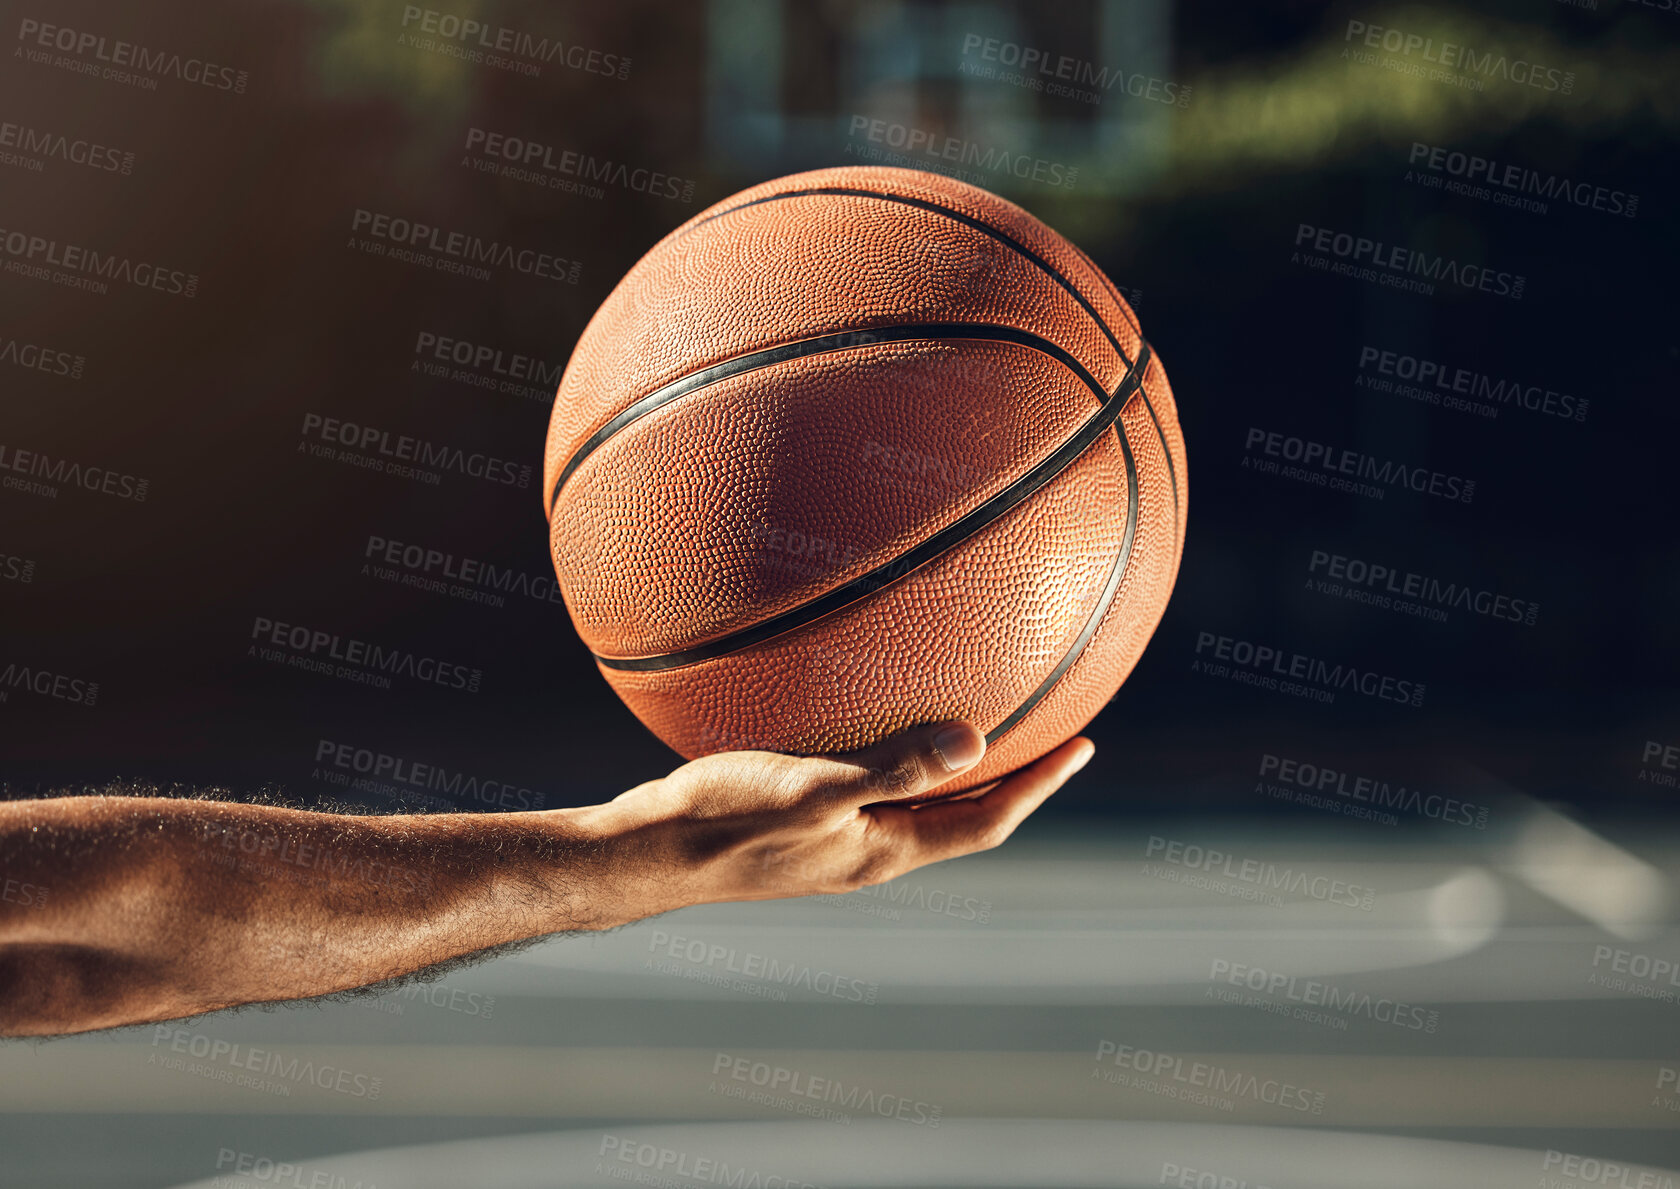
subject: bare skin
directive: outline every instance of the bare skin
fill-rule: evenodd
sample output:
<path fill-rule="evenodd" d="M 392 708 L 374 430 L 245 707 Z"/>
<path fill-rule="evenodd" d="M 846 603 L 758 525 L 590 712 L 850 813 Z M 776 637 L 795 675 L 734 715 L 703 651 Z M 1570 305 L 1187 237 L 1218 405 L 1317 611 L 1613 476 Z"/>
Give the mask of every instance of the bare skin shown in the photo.
<path fill-rule="evenodd" d="M 307 998 L 377 983 L 498 945 L 559 932 L 608 929 L 689 905 L 845 892 L 889 880 L 926 864 L 995 847 L 1091 757 L 1094 746 L 1078 737 L 1001 781 L 958 799 L 928 802 L 928 795 L 980 760 L 985 743 L 971 725 L 960 723 L 916 728 L 860 752 L 818 758 L 745 751 L 705 756 L 597 806 L 521 813 L 349 816 L 229 802 L 122 796 L 78 796 L 0 803 L 0 1036 L 50 1035 L 164 1021 L 249 1003 Z"/>

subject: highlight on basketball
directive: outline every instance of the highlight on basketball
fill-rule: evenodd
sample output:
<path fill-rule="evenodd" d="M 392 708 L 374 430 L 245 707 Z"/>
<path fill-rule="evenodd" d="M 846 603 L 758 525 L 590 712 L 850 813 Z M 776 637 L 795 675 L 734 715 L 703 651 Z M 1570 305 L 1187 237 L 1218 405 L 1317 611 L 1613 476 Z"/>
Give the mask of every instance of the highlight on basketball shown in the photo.
<path fill-rule="evenodd" d="M 579 1186 L 1655 1189 L 1680 1184 L 1680 703 L 1675 699 L 1672 301 L 1673 14 L 1659 4 L 1214 7 L 1189 0 L 580 2 L 329 0 L 135 8 L 79 0 L 13 11 L 0 103 L 0 1186 L 190 1189 Z"/>

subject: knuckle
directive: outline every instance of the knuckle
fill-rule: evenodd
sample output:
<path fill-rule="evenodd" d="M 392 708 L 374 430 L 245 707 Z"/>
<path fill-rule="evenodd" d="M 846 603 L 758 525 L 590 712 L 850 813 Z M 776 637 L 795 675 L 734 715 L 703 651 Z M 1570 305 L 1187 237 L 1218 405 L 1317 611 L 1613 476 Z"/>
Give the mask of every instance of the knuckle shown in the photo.
<path fill-rule="evenodd" d="M 847 890 L 874 885 L 896 877 L 912 865 L 904 862 L 910 840 L 888 833 L 878 833 L 870 836 L 867 842 L 849 856 L 843 868 L 845 882 Z"/>
<path fill-rule="evenodd" d="M 1009 838 L 1013 831 L 1013 824 L 1005 819 L 995 818 L 979 822 L 970 833 L 970 843 L 975 850 L 987 850 L 996 848 Z"/>
<path fill-rule="evenodd" d="M 851 783 L 856 780 L 856 767 L 833 756 L 825 755 L 815 755 L 793 758 L 803 775 L 814 783 L 823 786 L 833 786 Z"/>
<path fill-rule="evenodd" d="M 803 893 L 820 890 L 832 879 L 826 864 L 811 857 L 795 847 L 772 847 L 760 857 L 760 872 L 766 885 L 790 889 Z"/>
<path fill-rule="evenodd" d="M 778 757 L 775 771 L 776 785 L 784 802 L 797 804 L 808 801 L 820 793 L 832 783 L 832 777 L 819 762 L 796 757 Z"/>
<path fill-rule="evenodd" d="M 897 874 L 898 858 L 896 851 L 889 848 L 880 848 L 861 857 L 852 867 L 846 882 L 850 888 L 868 887 L 889 880 Z"/>
<path fill-rule="evenodd" d="M 870 790 L 893 796 L 898 796 L 917 791 L 923 783 L 925 768 L 916 756 L 904 756 L 882 767 L 871 769 L 865 782 Z"/>

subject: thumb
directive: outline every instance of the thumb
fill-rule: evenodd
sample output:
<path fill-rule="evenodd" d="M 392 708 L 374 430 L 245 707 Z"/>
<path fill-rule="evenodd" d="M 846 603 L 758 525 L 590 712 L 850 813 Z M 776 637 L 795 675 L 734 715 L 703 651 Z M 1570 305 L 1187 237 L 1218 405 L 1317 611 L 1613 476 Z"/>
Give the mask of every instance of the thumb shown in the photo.
<path fill-rule="evenodd" d="M 977 764 L 986 752 L 985 738 L 974 726 L 962 719 L 914 727 L 860 750 L 830 757 L 854 769 L 854 777 L 846 782 L 843 798 L 858 805 L 887 800 L 904 800 L 935 787 Z"/>

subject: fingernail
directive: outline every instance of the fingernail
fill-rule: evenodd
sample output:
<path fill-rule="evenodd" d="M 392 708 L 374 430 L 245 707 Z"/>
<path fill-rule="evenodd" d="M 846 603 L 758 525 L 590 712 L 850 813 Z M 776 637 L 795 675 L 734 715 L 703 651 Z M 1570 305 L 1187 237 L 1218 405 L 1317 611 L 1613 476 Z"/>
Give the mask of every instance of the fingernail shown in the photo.
<path fill-rule="evenodd" d="M 1069 777 L 1083 769 L 1089 762 L 1094 757 L 1094 745 L 1086 748 L 1080 757 L 1073 764 L 1068 773 Z"/>
<path fill-rule="evenodd" d="M 953 772 L 970 767 L 979 761 L 985 751 L 985 740 L 977 731 L 965 724 L 958 723 L 945 726 L 934 736 L 933 745 L 946 769 Z"/>

